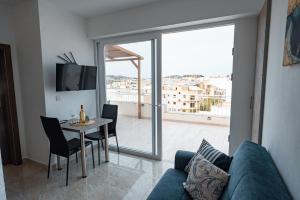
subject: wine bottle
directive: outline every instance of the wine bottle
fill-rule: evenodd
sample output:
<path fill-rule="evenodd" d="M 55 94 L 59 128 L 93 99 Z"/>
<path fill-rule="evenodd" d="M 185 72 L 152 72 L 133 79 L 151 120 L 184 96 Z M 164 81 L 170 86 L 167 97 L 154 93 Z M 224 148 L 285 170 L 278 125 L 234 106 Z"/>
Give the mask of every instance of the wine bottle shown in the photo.
<path fill-rule="evenodd" d="M 86 116 L 85 112 L 83 108 L 83 105 L 81 105 L 80 116 L 80 121 L 79 119 L 80 123 L 85 123 Z"/>

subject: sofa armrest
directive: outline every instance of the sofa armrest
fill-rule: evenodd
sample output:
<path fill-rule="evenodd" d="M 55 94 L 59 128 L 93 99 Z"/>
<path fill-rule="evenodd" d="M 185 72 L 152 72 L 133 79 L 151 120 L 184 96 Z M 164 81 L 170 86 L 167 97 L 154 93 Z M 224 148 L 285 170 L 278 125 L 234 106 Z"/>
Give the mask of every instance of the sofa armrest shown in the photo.
<path fill-rule="evenodd" d="M 181 170 L 184 171 L 184 169 L 189 162 L 195 154 L 195 153 L 187 151 L 182 151 L 180 150 L 176 152 L 175 159 L 175 169 Z"/>

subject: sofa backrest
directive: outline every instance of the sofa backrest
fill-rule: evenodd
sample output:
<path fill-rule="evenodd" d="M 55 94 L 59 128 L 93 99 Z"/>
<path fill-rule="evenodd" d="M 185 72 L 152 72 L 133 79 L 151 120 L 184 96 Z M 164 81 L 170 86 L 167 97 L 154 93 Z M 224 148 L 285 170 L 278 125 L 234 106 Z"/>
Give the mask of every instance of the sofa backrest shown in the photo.
<path fill-rule="evenodd" d="M 247 141 L 240 145 L 240 146 L 235 153 L 229 170 L 230 178 L 228 185 L 224 192 L 223 199 L 240 200 L 253 200 L 260 199 L 285 200 L 292 199 L 269 153 L 261 146 L 251 142 Z"/>

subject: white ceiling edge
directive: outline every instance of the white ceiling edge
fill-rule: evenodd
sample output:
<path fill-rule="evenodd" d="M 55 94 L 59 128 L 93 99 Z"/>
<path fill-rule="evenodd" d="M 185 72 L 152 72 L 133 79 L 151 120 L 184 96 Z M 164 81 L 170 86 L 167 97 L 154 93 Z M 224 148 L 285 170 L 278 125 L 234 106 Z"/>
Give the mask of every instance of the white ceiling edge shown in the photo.
<path fill-rule="evenodd" d="M 195 30 L 203 28 L 215 27 L 234 24 L 236 19 L 240 19 L 252 17 L 258 16 L 257 15 L 249 13 L 245 14 L 241 14 L 230 16 L 215 18 L 199 20 L 200 21 L 194 21 L 176 24 L 157 27 L 137 30 L 126 32 L 112 34 L 97 36 L 92 36 L 88 38 L 94 40 L 99 40 L 109 38 L 114 38 L 144 33 L 154 33 L 158 31 L 162 32 L 163 34 L 167 33 L 180 32 L 184 29 L 185 30 Z"/>
<path fill-rule="evenodd" d="M 88 37 L 91 39 L 97 39 L 99 38 L 116 36 L 126 34 L 132 34 L 140 32 L 146 32 L 166 29 L 200 24 L 241 18 L 252 16 L 258 16 L 259 13 L 264 4 L 265 0 L 255 0 L 251 1 L 245 0 L 242 1 L 238 0 L 228 0 L 227 5 L 220 6 L 219 0 L 184 0 L 186 1 L 178 0 L 174 0 L 170 1 L 166 1 L 158 2 L 143 6 L 105 15 L 94 17 L 88 19 Z"/>

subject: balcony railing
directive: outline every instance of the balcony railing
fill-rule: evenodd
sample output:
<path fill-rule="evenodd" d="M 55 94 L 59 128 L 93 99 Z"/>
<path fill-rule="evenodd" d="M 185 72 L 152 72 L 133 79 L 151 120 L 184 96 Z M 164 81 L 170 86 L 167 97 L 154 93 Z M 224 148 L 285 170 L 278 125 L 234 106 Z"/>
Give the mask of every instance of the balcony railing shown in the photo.
<path fill-rule="evenodd" d="M 194 101 L 189 100 L 187 101 L 180 100 L 181 105 L 170 105 L 166 99 L 163 99 L 162 106 L 162 114 L 163 120 L 194 123 L 199 123 L 229 126 L 230 120 L 230 104 L 229 97 L 219 96 L 202 96 L 200 97 L 196 97 Z M 110 103 L 119 105 L 119 114 L 121 115 L 135 117 L 137 116 L 137 94 L 133 93 L 117 92 L 107 92 L 107 98 Z M 151 118 L 152 114 L 151 97 L 150 95 L 142 95 L 142 101 L 141 112 L 142 118 Z M 192 107 L 185 105 L 184 107 L 183 102 L 187 104 L 195 103 L 195 107 L 191 108 Z"/>

